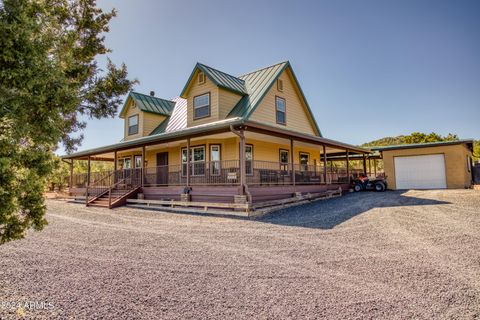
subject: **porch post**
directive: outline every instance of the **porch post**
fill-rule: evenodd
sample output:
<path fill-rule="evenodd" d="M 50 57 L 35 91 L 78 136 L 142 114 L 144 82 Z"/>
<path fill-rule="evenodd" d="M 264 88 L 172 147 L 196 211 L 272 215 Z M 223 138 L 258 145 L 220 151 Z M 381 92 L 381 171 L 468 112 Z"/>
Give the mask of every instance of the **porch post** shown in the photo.
<path fill-rule="evenodd" d="M 291 150 L 290 154 L 292 169 L 292 173 L 291 171 L 292 177 L 292 185 L 295 186 L 295 174 L 294 157 L 294 141 L 291 137 L 290 139 L 290 150 Z"/>
<path fill-rule="evenodd" d="M 372 171 L 371 170 L 371 159 L 369 156 L 368 158 L 369 171 L 369 175 L 371 175 Z"/>
<path fill-rule="evenodd" d="M 239 146 L 239 150 L 240 180 L 240 191 L 241 195 L 244 195 L 245 190 L 244 186 L 245 186 L 246 176 L 246 172 L 245 151 L 245 138 L 244 131 L 242 128 L 239 132 L 240 142 Z"/>
<path fill-rule="evenodd" d="M 367 170 L 366 161 L 366 157 L 364 153 L 363 155 L 363 170 L 365 175 L 367 175 Z"/>
<path fill-rule="evenodd" d="M 141 174 L 141 184 L 142 188 L 144 186 L 145 174 L 145 157 L 146 153 L 145 146 L 146 145 L 142 146 L 142 157 Z"/>
<path fill-rule="evenodd" d="M 323 174 L 324 178 L 324 183 L 327 184 L 327 159 L 326 148 L 324 144 L 323 146 L 323 156 L 324 170 Z"/>
<path fill-rule="evenodd" d="M 374 172 L 375 178 L 377 175 L 377 167 L 376 160 L 374 157 Z"/>
<path fill-rule="evenodd" d="M 349 185 L 350 183 L 350 178 L 349 161 L 349 151 L 347 148 L 346 153 L 346 165 L 347 179 Z"/>
<path fill-rule="evenodd" d="M 114 185 L 117 181 L 116 182 L 117 178 L 117 164 L 118 160 L 117 155 L 117 151 L 114 151 L 114 167 L 113 165 L 114 171 L 114 175 L 113 177 L 114 181 Z"/>
<path fill-rule="evenodd" d="M 92 157 L 88 156 L 87 165 L 87 175 L 86 188 L 86 192 L 85 196 L 86 205 L 88 205 L 88 191 L 90 183 L 91 167 L 91 158 Z"/>
<path fill-rule="evenodd" d="M 187 138 L 187 155 L 186 153 L 187 161 L 187 168 L 186 177 L 187 179 L 186 184 L 188 188 L 190 185 L 190 138 L 191 137 Z"/>
<path fill-rule="evenodd" d="M 69 185 L 70 191 L 68 192 L 70 192 L 73 185 L 73 173 L 74 163 L 74 159 L 71 159 L 69 170 L 70 170 L 70 174 Z"/>

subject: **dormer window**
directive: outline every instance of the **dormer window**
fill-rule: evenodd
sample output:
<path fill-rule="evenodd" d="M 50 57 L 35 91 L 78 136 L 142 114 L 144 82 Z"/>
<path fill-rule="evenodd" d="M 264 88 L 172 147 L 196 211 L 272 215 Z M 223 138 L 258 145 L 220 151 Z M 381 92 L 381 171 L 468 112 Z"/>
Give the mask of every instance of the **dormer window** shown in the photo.
<path fill-rule="evenodd" d="M 210 93 L 207 93 L 202 95 L 193 97 L 194 118 L 194 120 L 210 116 Z"/>
<path fill-rule="evenodd" d="M 139 126 L 138 125 L 139 122 L 138 115 L 133 115 L 128 118 L 128 135 L 133 135 L 138 133 Z"/>
<path fill-rule="evenodd" d="M 286 104 L 285 99 L 284 99 L 280 97 L 276 97 L 276 123 L 279 124 L 285 125 L 286 123 Z"/>
<path fill-rule="evenodd" d="M 199 72 L 198 75 L 198 83 L 200 84 L 204 84 L 206 80 L 205 75 L 203 72 Z"/>
<path fill-rule="evenodd" d="M 283 92 L 283 80 L 279 79 L 277 79 L 277 87 L 278 91 Z"/>

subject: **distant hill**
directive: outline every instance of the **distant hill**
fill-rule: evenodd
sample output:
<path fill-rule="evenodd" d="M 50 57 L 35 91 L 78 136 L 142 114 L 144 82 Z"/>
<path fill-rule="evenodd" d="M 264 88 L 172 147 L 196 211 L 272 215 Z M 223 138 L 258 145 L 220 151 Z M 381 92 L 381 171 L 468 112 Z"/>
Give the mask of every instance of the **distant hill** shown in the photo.
<path fill-rule="evenodd" d="M 431 142 L 454 141 L 460 140 L 456 134 L 449 134 L 444 136 L 434 133 L 427 134 L 418 132 L 415 132 L 409 135 L 401 135 L 394 137 L 386 137 L 375 140 L 362 144 L 361 147 L 370 147 L 383 146 L 396 145 L 407 144 L 422 143 Z M 473 159 L 476 161 L 480 161 L 480 140 L 474 140 L 474 144 Z"/>
<path fill-rule="evenodd" d="M 404 141 L 404 137 L 406 136 L 401 135 L 400 136 L 392 137 L 386 137 L 375 140 L 363 144 L 360 146 L 365 147 L 383 146 L 394 145 L 405 144 Z"/>
<path fill-rule="evenodd" d="M 433 132 L 429 134 L 418 132 L 414 132 L 409 135 L 402 135 L 394 137 L 386 137 L 365 143 L 360 146 L 364 147 L 385 146 L 394 145 L 409 144 L 420 143 L 435 142 L 450 141 L 458 141 L 459 139 L 456 134 L 450 134 L 450 133 L 446 136 L 442 136 L 438 134 Z"/>

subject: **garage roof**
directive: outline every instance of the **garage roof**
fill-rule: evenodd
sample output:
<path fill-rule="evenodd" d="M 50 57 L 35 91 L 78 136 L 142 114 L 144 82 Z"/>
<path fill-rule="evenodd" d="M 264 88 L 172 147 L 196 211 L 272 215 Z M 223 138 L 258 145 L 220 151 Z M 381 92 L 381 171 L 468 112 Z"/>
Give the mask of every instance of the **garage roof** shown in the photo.
<path fill-rule="evenodd" d="M 371 147 L 370 149 L 373 151 L 384 151 L 404 149 L 420 148 L 433 147 L 453 145 L 466 144 L 469 148 L 473 150 L 473 139 L 464 139 L 460 140 L 454 141 L 430 142 L 428 143 L 408 144 L 399 145 L 385 146 L 381 146 Z"/>

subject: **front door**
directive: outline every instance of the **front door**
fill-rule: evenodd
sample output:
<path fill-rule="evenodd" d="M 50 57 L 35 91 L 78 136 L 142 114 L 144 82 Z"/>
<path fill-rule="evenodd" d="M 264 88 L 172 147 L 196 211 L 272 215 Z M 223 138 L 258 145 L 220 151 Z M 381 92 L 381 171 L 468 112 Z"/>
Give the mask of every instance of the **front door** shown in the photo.
<path fill-rule="evenodd" d="M 156 157 L 157 169 L 156 175 L 157 179 L 157 184 L 162 185 L 168 185 L 168 152 L 159 152 L 161 153 L 157 153 Z"/>

